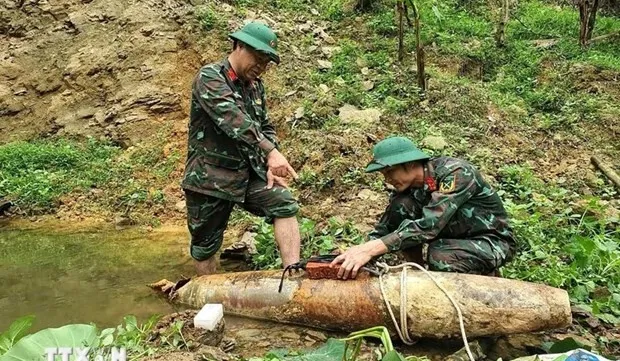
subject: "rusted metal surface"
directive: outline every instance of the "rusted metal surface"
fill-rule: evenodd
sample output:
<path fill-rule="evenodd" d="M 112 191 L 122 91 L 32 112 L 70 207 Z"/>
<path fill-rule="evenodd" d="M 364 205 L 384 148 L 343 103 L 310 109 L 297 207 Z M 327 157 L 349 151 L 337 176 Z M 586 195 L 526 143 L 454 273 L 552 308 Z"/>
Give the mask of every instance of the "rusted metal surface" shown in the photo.
<path fill-rule="evenodd" d="M 286 278 L 282 292 L 277 292 L 281 274 L 278 270 L 209 275 L 195 278 L 178 289 L 174 301 L 198 308 L 207 303 L 222 303 L 226 313 L 254 318 L 297 324 L 331 330 L 353 331 L 380 325 L 394 329 L 381 294 L 378 279 L 365 273 L 358 276 L 356 280 L 309 279 L 307 275 L 299 274 Z M 491 277 L 433 272 L 433 274 L 456 300 L 462 311 L 468 336 L 480 336 L 530 332 L 569 326 L 571 321 L 570 305 L 565 291 L 542 285 Z M 455 310 L 447 298 L 428 277 L 420 272 L 409 271 L 407 281 L 407 302 L 408 328 L 411 334 L 418 337 L 450 337 L 459 335 L 459 325 Z M 386 297 L 395 314 L 399 316 L 400 304 L 400 276 L 396 273 L 385 276 Z"/>

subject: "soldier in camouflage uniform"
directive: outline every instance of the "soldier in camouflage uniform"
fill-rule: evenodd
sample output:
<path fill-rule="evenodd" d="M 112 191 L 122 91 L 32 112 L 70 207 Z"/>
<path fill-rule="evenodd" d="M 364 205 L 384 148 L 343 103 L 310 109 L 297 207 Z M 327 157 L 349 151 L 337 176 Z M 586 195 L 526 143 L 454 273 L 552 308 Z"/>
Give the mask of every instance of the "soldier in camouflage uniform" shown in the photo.
<path fill-rule="evenodd" d="M 421 151 L 407 138 L 393 137 L 379 142 L 373 149 L 373 159 L 366 168 L 366 172 L 380 171 L 396 191 L 391 197 L 388 207 L 373 231 L 369 235 L 369 241 L 364 244 L 352 247 L 335 259 L 332 266 L 340 264 L 339 277 L 356 277 L 357 270 L 373 258 L 387 252 L 402 251 L 408 259 L 415 258 L 415 253 L 421 251 L 423 244 L 428 244 L 426 262 L 430 270 L 439 271 L 480 274 L 491 274 L 512 258 L 515 251 L 515 241 L 507 220 L 507 214 L 498 195 L 474 166 L 464 160 L 447 157 L 432 158 Z"/>
<path fill-rule="evenodd" d="M 191 235 L 190 255 L 195 259 L 198 275 L 214 273 L 217 264 L 214 255 L 221 246 L 228 219 L 235 204 L 274 223 L 275 235 L 282 257 L 283 266 L 299 261 L 300 235 L 296 216 L 299 206 L 287 188 L 286 177 L 297 175 L 286 159 L 279 151 L 274 129 L 267 114 L 264 88 L 260 76 L 271 61 L 279 63 L 280 59 L 277 53 L 277 37 L 270 28 L 260 22 L 251 22 L 230 36 L 233 40 L 233 50 L 224 62 L 203 66 L 193 81 L 188 140 L 188 155 L 182 187 L 186 196 L 188 225 Z"/>

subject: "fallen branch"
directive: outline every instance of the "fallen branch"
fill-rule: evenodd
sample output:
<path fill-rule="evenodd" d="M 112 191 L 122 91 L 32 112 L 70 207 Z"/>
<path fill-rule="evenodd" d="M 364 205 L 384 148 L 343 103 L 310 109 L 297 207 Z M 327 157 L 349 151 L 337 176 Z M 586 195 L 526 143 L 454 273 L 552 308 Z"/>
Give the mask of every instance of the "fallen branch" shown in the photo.
<path fill-rule="evenodd" d="M 593 42 L 599 41 L 607 39 L 616 37 L 620 37 L 620 31 L 617 32 L 608 34 L 607 34 L 595 37 L 590 39 L 588 43 L 589 44 L 591 44 Z"/>
<path fill-rule="evenodd" d="M 602 171 L 616 186 L 616 187 L 620 188 L 620 176 L 608 165 L 603 163 L 598 157 L 592 155 L 591 159 L 592 163 Z"/>

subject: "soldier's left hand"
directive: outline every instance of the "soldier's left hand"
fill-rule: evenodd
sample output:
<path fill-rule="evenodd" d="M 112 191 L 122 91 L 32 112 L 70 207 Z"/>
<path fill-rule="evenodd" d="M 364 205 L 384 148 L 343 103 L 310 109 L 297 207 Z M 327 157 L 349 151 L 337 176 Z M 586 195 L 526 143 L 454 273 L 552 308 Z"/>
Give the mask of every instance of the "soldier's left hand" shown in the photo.
<path fill-rule="evenodd" d="M 267 169 L 267 189 L 271 189 L 275 185 L 280 186 L 284 188 L 288 188 L 288 183 L 286 179 L 286 178 L 274 175 L 271 169 Z"/>

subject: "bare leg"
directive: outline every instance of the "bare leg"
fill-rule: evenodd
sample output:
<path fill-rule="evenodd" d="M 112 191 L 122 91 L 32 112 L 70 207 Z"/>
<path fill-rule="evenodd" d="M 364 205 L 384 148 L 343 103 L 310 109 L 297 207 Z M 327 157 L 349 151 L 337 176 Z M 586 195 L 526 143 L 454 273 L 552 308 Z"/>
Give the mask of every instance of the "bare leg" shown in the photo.
<path fill-rule="evenodd" d="M 288 218 L 276 218 L 274 221 L 274 227 L 275 239 L 278 245 L 282 260 L 283 268 L 300 260 L 300 235 L 298 222 L 296 217 L 290 217 Z"/>
<path fill-rule="evenodd" d="M 194 260 L 197 275 L 200 276 L 204 275 L 213 274 L 216 272 L 217 265 L 217 261 L 215 256 L 212 256 L 212 257 L 206 260 L 202 261 L 198 261 Z"/>

